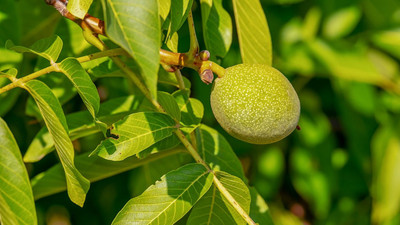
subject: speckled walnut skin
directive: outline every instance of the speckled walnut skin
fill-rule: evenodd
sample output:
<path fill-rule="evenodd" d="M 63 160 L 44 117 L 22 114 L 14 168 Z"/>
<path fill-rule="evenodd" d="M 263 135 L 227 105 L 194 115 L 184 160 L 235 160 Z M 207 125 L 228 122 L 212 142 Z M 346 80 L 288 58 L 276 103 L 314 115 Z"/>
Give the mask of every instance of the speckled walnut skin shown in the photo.
<path fill-rule="evenodd" d="M 284 75 L 277 70 L 267 65 L 257 64 L 240 64 L 227 69 L 224 77 L 215 79 L 211 95 L 211 107 L 216 118 L 223 128 L 234 137 L 243 141 L 255 144 L 269 144 L 281 140 L 290 134 L 296 127 L 298 123 L 300 112 L 300 102 L 294 88 Z"/>

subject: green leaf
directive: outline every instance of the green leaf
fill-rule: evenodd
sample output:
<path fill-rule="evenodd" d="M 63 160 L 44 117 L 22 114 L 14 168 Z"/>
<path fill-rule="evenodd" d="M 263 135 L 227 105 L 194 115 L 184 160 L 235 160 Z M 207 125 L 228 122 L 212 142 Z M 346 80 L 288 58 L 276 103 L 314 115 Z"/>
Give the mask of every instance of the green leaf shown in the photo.
<path fill-rule="evenodd" d="M 308 42 L 308 46 L 311 51 L 315 56 L 328 70 L 333 75 L 340 78 L 379 85 L 384 85 L 390 82 L 389 78 L 380 73 L 377 68 L 372 62 L 368 55 L 368 53 L 365 48 L 354 47 L 351 49 L 342 50 L 340 49 L 336 49 L 329 45 L 325 42 L 317 39 L 316 41 L 312 42 Z"/>
<path fill-rule="evenodd" d="M 221 225 L 230 224 L 245 225 L 246 223 L 239 213 L 235 210 L 214 184 L 193 208 L 188 220 L 187 224 L 190 225 L 204 224 Z M 244 210 L 248 214 L 250 210 L 250 193 L 245 183 L 239 178 L 224 172 L 218 171 L 216 175 L 223 185 Z"/>
<path fill-rule="evenodd" d="M 75 16 L 81 19 L 83 19 L 88 11 L 91 5 L 93 0 L 69 0 L 67 6 L 68 11 Z"/>
<path fill-rule="evenodd" d="M 137 157 L 140 158 L 144 158 L 151 154 L 177 147 L 181 142 L 180 141 L 176 135 L 172 135 L 154 144 L 153 145 L 137 154 Z"/>
<path fill-rule="evenodd" d="M 159 102 L 164 109 L 167 113 L 169 115 L 174 119 L 178 121 L 182 120 L 181 119 L 181 113 L 177 103 L 172 95 L 166 92 L 163 92 L 159 91 L 158 94 L 157 98 Z"/>
<path fill-rule="evenodd" d="M 157 84 L 157 72 L 159 68 L 159 54 L 161 34 L 158 13 L 158 7 L 157 0 L 137 0 L 133 1 L 129 0 L 102 0 L 104 12 L 107 34 L 109 38 L 127 51 L 137 62 L 141 69 L 141 73 L 145 83 L 153 97 L 156 98 Z"/>
<path fill-rule="evenodd" d="M 88 180 L 82 176 L 80 172 L 74 167 L 74 149 L 71 141 L 68 135 L 68 130 L 64 114 L 58 101 L 49 88 L 42 82 L 35 80 L 31 80 L 23 86 L 32 96 L 35 100 L 42 114 L 47 127 L 54 141 L 56 149 L 66 174 L 66 179 L 68 187 L 68 194 L 71 200 L 76 204 L 80 206 L 83 206 L 87 192 L 89 188 L 90 184 Z"/>
<path fill-rule="evenodd" d="M 228 12 L 223 8 L 221 0 L 200 0 L 201 8 L 204 40 L 206 45 L 207 50 L 209 50 L 211 54 L 217 56 L 224 57 L 228 51 L 232 42 L 232 23 L 231 18 Z"/>
<path fill-rule="evenodd" d="M 400 59 L 400 29 L 395 29 L 391 30 L 388 30 L 380 32 L 375 33 L 372 37 L 372 41 L 373 41 L 375 45 L 379 46 L 382 49 L 388 52 L 399 59 Z"/>
<path fill-rule="evenodd" d="M 215 130 L 207 126 L 202 124 L 196 131 L 197 137 L 197 148 L 199 153 L 202 157 L 210 166 L 212 170 L 217 171 L 224 171 L 245 180 L 245 177 L 243 169 L 239 160 L 229 144 L 224 137 Z"/>
<path fill-rule="evenodd" d="M 209 189 L 212 183 L 213 176 L 203 165 L 197 164 L 189 164 L 170 172 L 163 176 L 156 184 L 151 186 L 141 195 L 130 200 L 117 215 L 112 224 L 114 225 L 119 224 L 135 223 L 136 224 L 173 224 L 185 215 L 193 206 Z"/>
<path fill-rule="evenodd" d="M 67 58 L 60 63 L 59 68 L 63 74 L 65 74 L 72 83 L 77 90 L 88 110 L 94 118 L 95 118 L 100 106 L 100 99 L 96 87 L 92 81 L 89 76 L 76 59 L 72 58 Z"/>
<path fill-rule="evenodd" d="M 189 98 L 189 91 L 187 90 L 179 90 L 173 93 L 173 95 L 176 101 L 181 112 L 181 122 L 184 126 L 186 126 L 181 129 L 189 133 L 199 125 L 201 121 L 204 114 L 204 108 L 202 104 L 199 100 L 193 98 Z"/>
<path fill-rule="evenodd" d="M 158 7 L 159 15 L 161 20 L 161 24 L 163 24 L 166 20 L 168 15 L 169 15 L 171 8 L 171 0 L 160 0 L 162 1 L 158 1 Z"/>
<path fill-rule="evenodd" d="M 110 125 L 111 125 L 136 110 L 140 104 L 141 98 L 132 95 L 123 97 L 111 99 L 101 104 L 98 115 L 98 119 Z M 76 139 L 100 132 L 96 127 L 92 117 L 88 111 L 81 111 L 79 112 L 73 113 L 66 116 L 67 123 L 69 130 L 69 135 L 71 140 L 76 140 Z M 54 142 L 46 127 L 43 127 L 37 134 L 29 146 L 28 149 L 23 158 L 25 162 L 36 162 L 40 160 L 54 149 Z"/>
<path fill-rule="evenodd" d="M 385 224 L 393 220 L 393 219 L 398 213 L 400 209 L 400 195 L 399 191 L 400 185 L 400 180 L 398 176 L 398 171 L 400 171 L 400 164 L 398 163 L 400 159 L 400 139 L 397 131 L 399 122 L 395 125 L 383 126 L 376 133 L 372 142 L 372 186 L 372 196 L 373 200 L 372 207 L 372 221 L 377 224 Z"/>
<path fill-rule="evenodd" d="M 270 214 L 268 205 L 266 203 L 263 198 L 262 198 L 254 187 L 249 187 L 251 198 L 250 213 L 249 215 L 256 223 L 264 225 L 272 225 L 274 224 Z"/>
<path fill-rule="evenodd" d="M 323 32 L 324 36 L 332 39 L 344 37 L 345 36 L 352 32 L 360 20 L 361 18 L 361 9 L 357 6 L 350 6 L 345 8 L 344 8 L 337 11 L 328 17 L 323 26 Z"/>
<path fill-rule="evenodd" d="M 115 161 L 106 160 L 95 155 L 88 158 L 89 153 L 85 153 L 76 157 L 75 163 L 77 168 L 81 171 L 84 176 L 92 182 L 104 179 L 124 172 L 170 155 L 175 155 L 180 152 L 183 152 L 183 148 L 179 147 L 165 152 L 150 155 L 144 159 L 139 159 L 135 157 L 130 157 L 124 160 L 115 162 Z M 57 164 L 48 170 L 37 175 L 32 180 L 32 187 L 35 200 L 54 194 L 64 191 L 67 189 L 65 178 L 61 164 Z"/>
<path fill-rule="evenodd" d="M 173 52 L 178 52 L 178 43 L 179 39 L 178 32 L 176 32 L 172 34 L 171 38 L 167 40 L 166 44 L 169 49 Z"/>
<path fill-rule="evenodd" d="M 13 50 L 20 53 L 29 52 L 40 56 L 47 59 L 48 60 L 52 63 L 56 62 L 59 56 L 62 49 L 63 43 L 60 37 L 53 35 L 53 36 L 46 38 L 40 40 L 36 42 L 29 48 L 28 48 L 21 46 L 16 46 L 12 43 L 13 42 L 8 40 L 6 43 L 6 48 Z"/>
<path fill-rule="evenodd" d="M 168 33 L 168 39 L 171 38 L 174 33 L 178 31 L 185 21 L 192 7 L 193 1 L 194 0 L 172 0 L 171 3 L 171 22 L 170 27 Z"/>
<path fill-rule="evenodd" d="M 37 223 L 36 211 L 31 187 L 27 171 L 23 162 L 19 148 L 14 138 L 5 121 L 0 116 L 0 222 L 7 224 L 31 224 L 36 225 Z"/>
<path fill-rule="evenodd" d="M 270 34 L 268 24 L 263 10 L 259 0 L 249 0 L 245 1 L 241 0 L 233 0 L 234 12 L 242 59 L 243 63 L 256 63 L 263 64 L 272 65 L 272 46 Z"/>
<path fill-rule="evenodd" d="M 193 163 L 193 158 L 188 154 L 175 154 L 156 160 L 154 160 L 143 165 L 139 169 L 132 171 L 131 176 L 131 184 L 132 196 L 137 196 L 143 193 L 146 189 L 152 185 L 164 175 L 169 172 L 177 169 L 189 163 Z M 182 145 L 182 151 L 187 151 Z"/>
<path fill-rule="evenodd" d="M 139 152 L 149 147 L 153 144 L 171 135 L 176 128 L 174 120 L 169 116 L 163 113 L 147 112 L 141 112 L 132 114 L 117 122 L 113 126 L 115 127 L 111 131 L 112 135 L 118 137 L 111 137 L 101 142 L 93 152 L 92 154 L 96 154 L 105 159 L 116 161 L 122 160 Z"/>

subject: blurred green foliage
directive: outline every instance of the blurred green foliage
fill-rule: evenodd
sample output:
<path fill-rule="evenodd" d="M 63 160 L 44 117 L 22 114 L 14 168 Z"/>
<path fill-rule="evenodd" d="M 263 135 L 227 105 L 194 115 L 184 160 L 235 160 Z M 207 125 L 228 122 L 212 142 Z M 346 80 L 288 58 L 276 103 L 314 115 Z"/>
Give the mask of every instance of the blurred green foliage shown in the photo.
<path fill-rule="evenodd" d="M 374 224 L 391 225 L 400 224 L 400 21 L 400 0 L 261 0 L 269 25 L 273 45 L 274 65 L 288 77 L 297 91 L 303 107 L 299 124 L 301 129 L 284 140 L 272 145 L 263 146 L 246 144 L 231 137 L 215 122 L 209 103 L 211 86 L 206 86 L 193 71 L 184 69 L 183 73 L 192 83 L 192 96 L 201 100 L 205 108 L 204 122 L 221 132 L 241 159 L 247 177 L 269 205 L 276 225 L 304 224 Z M 53 9 L 40 0 L 21 0 L 17 1 L 0 1 L 0 70 L 16 66 L 22 75 L 39 68 L 41 62 L 31 56 L 23 57 L 4 48 L 6 39 L 10 39 L 17 44 L 28 46 L 37 40 L 55 33 L 61 37 L 65 43 L 62 58 L 81 55 L 96 51 L 84 42 L 78 27 L 63 18 Z M 39 224 L 52 224 L 59 219 L 74 224 L 109 224 L 113 218 L 126 202 L 126 197 L 140 194 L 150 184 L 161 177 L 160 170 L 146 170 L 165 164 L 165 171 L 176 168 L 180 165 L 169 165 L 167 158 L 154 165 L 150 164 L 92 184 L 85 206 L 81 209 L 70 202 L 65 192 L 36 201 Z M 0 114 L 8 123 L 23 153 L 40 128 L 34 108 L 29 106 L 28 95 L 16 89 L 0 97 Z M 96 82 L 103 100 L 129 94 L 129 84 L 120 78 L 99 78 Z M 224 58 L 215 58 L 225 68 L 242 62 L 237 36 L 233 35 L 232 45 Z M 41 164 L 27 164 L 31 178 L 57 162 L 56 156 L 51 154 L 42 160 Z M 78 151 L 84 152 L 93 150 L 102 137 L 97 135 L 79 139 L 74 142 Z M 194 0 L 194 17 L 201 48 L 205 49 L 202 32 L 200 5 Z M 188 29 L 184 26 L 178 31 L 179 41 L 178 51 L 187 51 L 189 44 Z M 74 112 L 84 107 L 78 98 L 62 100 L 66 113 Z M 229 14 L 234 25 L 232 1 L 223 1 L 222 5 Z M 101 17 L 101 6 L 95 0 L 90 10 L 93 15 Z M 25 117 L 24 110 L 30 113 L 31 117 Z M 51 88 L 57 90 L 58 81 Z M 159 89 L 164 90 L 165 86 L 160 85 Z"/>

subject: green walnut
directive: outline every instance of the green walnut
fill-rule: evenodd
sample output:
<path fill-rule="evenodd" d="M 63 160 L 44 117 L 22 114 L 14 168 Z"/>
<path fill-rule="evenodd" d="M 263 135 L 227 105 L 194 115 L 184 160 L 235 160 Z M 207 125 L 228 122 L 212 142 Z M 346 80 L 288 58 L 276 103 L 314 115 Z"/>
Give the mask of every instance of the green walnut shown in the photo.
<path fill-rule="evenodd" d="M 241 64 L 226 69 L 225 75 L 221 78 L 215 79 L 211 95 L 211 106 L 216 119 L 225 130 L 234 137 L 243 141 L 255 144 L 269 144 L 281 140 L 290 134 L 296 127 L 298 123 L 300 112 L 300 102 L 296 92 L 291 84 L 283 74 L 271 66 L 260 64 Z"/>

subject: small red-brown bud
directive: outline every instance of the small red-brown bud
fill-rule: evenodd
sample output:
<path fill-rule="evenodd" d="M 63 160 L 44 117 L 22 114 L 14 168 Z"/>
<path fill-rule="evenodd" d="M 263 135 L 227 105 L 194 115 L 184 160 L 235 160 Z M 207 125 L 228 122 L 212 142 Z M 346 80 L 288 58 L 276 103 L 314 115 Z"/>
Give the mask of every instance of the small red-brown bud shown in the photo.
<path fill-rule="evenodd" d="M 214 77 L 213 72 L 209 69 L 207 69 L 203 71 L 200 76 L 201 80 L 205 83 L 208 84 L 212 83 Z"/>
<path fill-rule="evenodd" d="M 200 59 L 203 61 L 208 61 L 210 57 L 210 52 L 208 50 L 204 50 L 200 52 L 199 55 Z"/>

